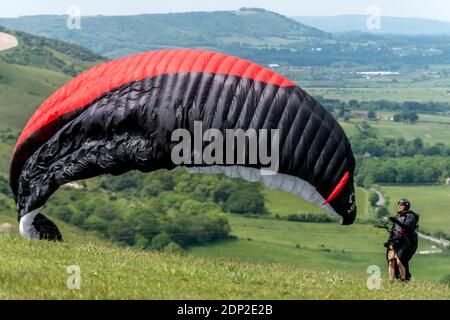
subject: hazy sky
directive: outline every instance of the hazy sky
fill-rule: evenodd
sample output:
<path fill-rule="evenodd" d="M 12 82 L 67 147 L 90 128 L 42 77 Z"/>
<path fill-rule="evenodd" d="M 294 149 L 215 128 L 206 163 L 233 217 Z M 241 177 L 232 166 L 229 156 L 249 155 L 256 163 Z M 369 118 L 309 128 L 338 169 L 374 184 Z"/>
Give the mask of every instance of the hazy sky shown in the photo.
<path fill-rule="evenodd" d="M 160 13 L 194 11 L 235 10 L 241 7 L 260 7 L 290 16 L 301 15 L 309 15 L 314 16 L 348 14 L 365 14 L 368 7 L 372 5 L 379 5 L 382 15 L 395 16 L 422 17 L 450 21 L 450 1 L 446 0 L 258 0 L 251 1 L 237 0 L 156 0 L 34 0 L 0 0 L 0 17 L 14 17 L 26 15 L 47 14 L 65 14 L 69 5 L 79 5 L 82 15 L 126 15 L 146 13 Z"/>

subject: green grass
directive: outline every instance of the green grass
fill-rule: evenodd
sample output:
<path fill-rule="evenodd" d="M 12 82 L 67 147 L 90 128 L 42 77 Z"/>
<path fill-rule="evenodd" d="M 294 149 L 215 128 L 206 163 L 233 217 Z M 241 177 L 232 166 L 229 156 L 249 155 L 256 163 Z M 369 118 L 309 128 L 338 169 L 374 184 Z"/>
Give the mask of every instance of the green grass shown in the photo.
<path fill-rule="evenodd" d="M 320 214 L 323 215 L 327 213 L 317 205 L 307 201 L 300 197 L 290 193 L 281 190 L 264 188 L 263 191 L 265 201 L 265 205 L 269 212 L 274 215 L 279 215 L 280 217 L 287 216 L 291 214 L 306 213 Z M 358 216 L 366 218 L 369 216 L 367 204 L 368 198 L 367 191 L 362 188 L 358 187 L 356 189 L 356 198 L 358 209 Z"/>
<path fill-rule="evenodd" d="M 430 115 L 419 114 L 419 121 L 414 124 L 406 124 L 384 119 L 383 118 L 392 116 L 393 113 L 389 112 L 379 112 L 379 114 L 383 119 L 376 121 L 372 121 L 368 122 L 370 126 L 374 128 L 377 137 L 381 138 L 385 137 L 396 138 L 402 137 L 407 140 L 412 140 L 419 137 L 427 144 L 443 143 L 447 145 L 450 140 L 450 117 L 446 116 Z M 346 133 L 350 138 L 358 133 L 357 124 L 364 120 L 353 119 L 349 121 L 340 123 Z"/>
<path fill-rule="evenodd" d="M 449 144 L 450 138 L 450 124 L 444 124 L 438 123 L 432 124 L 420 121 L 415 124 L 404 124 L 386 120 L 382 120 L 372 125 L 376 130 L 377 137 L 386 137 L 397 138 L 402 137 L 408 140 L 412 140 L 418 137 L 422 138 L 425 141 L 430 144 L 441 143 Z"/>
<path fill-rule="evenodd" d="M 56 72 L 35 68 L 8 64 L 0 61 L 0 129 L 5 128 L 9 128 L 14 129 L 18 132 L 22 129 L 28 119 L 44 100 L 66 82 L 71 79 L 70 77 Z"/>
<path fill-rule="evenodd" d="M 387 233 L 383 230 L 364 225 L 341 226 L 333 223 L 307 223 L 291 222 L 272 219 L 255 219 L 233 215 L 229 217 L 232 233 L 238 240 L 224 241 L 204 246 L 193 247 L 189 250 L 190 254 L 198 256 L 226 257 L 239 260 L 263 263 L 280 263 L 297 267 L 314 269 L 335 272 L 350 272 L 355 275 L 364 276 L 369 265 L 379 265 L 385 277 L 385 250 L 382 244 L 387 239 Z M 411 263 L 411 269 L 414 276 L 418 279 L 430 281 L 439 281 L 450 272 L 450 257 L 448 253 L 428 255 L 416 255 Z M 420 241 L 419 250 L 430 250 L 432 245 L 425 241 Z"/>
<path fill-rule="evenodd" d="M 382 193 L 390 198 L 389 208 L 392 212 L 396 212 L 396 202 L 401 198 L 406 198 L 410 200 L 412 204 L 412 209 L 421 215 L 420 224 L 425 230 L 434 232 L 439 231 L 443 231 L 450 235 L 450 186 L 440 185 L 419 186 L 413 185 L 390 186 L 384 185 L 381 188 Z"/>
<path fill-rule="evenodd" d="M 450 299 L 450 288 L 446 286 L 415 280 L 408 284 L 407 291 L 403 283 L 390 284 L 383 281 L 380 290 L 369 290 L 366 285 L 368 275 L 353 275 L 349 273 L 334 273 L 277 264 L 264 264 L 240 261 L 224 258 L 207 258 L 175 255 L 147 252 L 100 243 L 83 241 L 68 241 L 64 243 L 53 243 L 37 241 L 31 241 L 9 236 L 0 236 L 0 255 L 2 259 L 0 266 L 0 299 L 389 299 L 394 296 L 398 299 Z M 78 265 L 81 271 L 81 288 L 77 290 L 68 290 L 67 285 L 67 266 Z"/>
<path fill-rule="evenodd" d="M 93 232 L 88 232 L 80 229 L 73 225 L 64 222 L 60 220 L 53 217 L 50 217 L 56 224 L 61 232 L 65 241 L 93 241 L 104 242 L 98 235 Z M 0 203 L 4 204 L 0 208 L 0 224 L 6 223 L 10 223 L 13 227 L 13 233 L 18 235 L 19 230 L 18 229 L 17 214 L 14 203 L 12 197 L 8 197 L 0 193 Z M 0 263 L 2 261 L 0 257 Z"/>
<path fill-rule="evenodd" d="M 383 99 L 396 102 L 403 102 L 406 100 L 410 101 L 427 102 L 431 101 L 438 102 L 448 102 L 450 97 L 448 90 L 448 80 L 444 83 L 437 84 L 435 87 L 432 82 L 426 85 L 420 84 L 412 84 L 409 82 L 405 84 L 394 86 L 390 83 L 373 85 L 369 82 L 361 80 L 364 85 L 352 86 L 352 84 L 343 85 L 344 81 L 341 80 L 338 87 L 335 81 L 329 85 L 331 86 L 317 87 L 313 85 L 303 86 L 307 92 L 314 96 L 319 95 L 323 96 L 329 99 L 337 99 L 347 101 L 354 99 L 362 101 L 374 101 Z M 300 80 L 298 83 L 303 84 Z"/>

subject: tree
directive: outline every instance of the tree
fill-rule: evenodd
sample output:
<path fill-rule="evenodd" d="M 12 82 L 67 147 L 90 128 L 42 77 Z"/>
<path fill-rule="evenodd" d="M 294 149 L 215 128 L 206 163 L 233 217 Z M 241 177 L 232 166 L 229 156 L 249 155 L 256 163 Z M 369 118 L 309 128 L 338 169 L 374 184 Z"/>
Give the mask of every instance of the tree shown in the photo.
<path fill-rule="evenodd" d="M 369 187 L 374 183 L 374 180 L 372 176 L 371 175 L 367 175 L 365 178 L 363 183 L 364 187 L 368 188 Z"/>
<path fill-rule="evenodd" d="M 399 114 L 397 113 L 393 115 L 393 120 L 396 122 L 400 122 L 402 120 L 402 116 Z"/>
<path fill-rule="evenodd" d="M 388 216 L 389 214 L 389 212 L 387 208 L 383 206 L 378 208 L 377 207 L 376 213 L 378 218 L 382 218 Z"/>
<path fill-rule="evenodd" d="M 164 252 L 170 253 L 173 254 L 179 254 L 183 252 L 183 248 L 175 242 L 172 241 L 164 247 Z"/>
<path fill-rule="evenodd" d="M 378 193 L 374 192 L 369 195 L 369 201 L 372 207 L 376 207 L 377 203 L 379 200 L 379 198 Z"/>
<path fill-rule="evenodd" d="M 341 103 L 341 105 L 339 109 L 338 116 L 338 117 L 343 118 L 345 115 L 346 111 L 346 107 L 345 103 Z"/>
<path fill-rule="evenodd" d="M 172 240 L 169 234 L 165 232 L 161 232 L 152 239 L 150 248 L 153 250 L 162 251 L 168 244 L 172 242 Z"/>
<path fill-rule="evenodd" d="M 368 115 L 367 115 L 369 120 L 376 120 L 377 118 L 376 112 L 372 110 L 370 110 L 369 112 L 368 110 Z"/>
<path fill-rule="evenodd" d="M 266 212 L 264 205 L 264 198 L 260 194 L 260 192 L 256 192 L 248 189 L 243 189 L 232 193 L 226 202 L 225 206 L 226 210 L 235 213 L 243 214 L 248 213 L 262 214 Z"/>

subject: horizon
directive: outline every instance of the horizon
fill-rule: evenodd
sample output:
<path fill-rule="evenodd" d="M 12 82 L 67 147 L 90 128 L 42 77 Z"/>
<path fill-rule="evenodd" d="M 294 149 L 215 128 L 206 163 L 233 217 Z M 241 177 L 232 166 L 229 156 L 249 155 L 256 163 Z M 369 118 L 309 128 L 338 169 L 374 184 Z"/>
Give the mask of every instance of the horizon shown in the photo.
<path fill-rule="evenodd" d="M 116 14 L 101 14 L 81 15 L 84 17 L 110 17 L 133 16 L 147 15 L 170 14 L 182 14 L 200 12 L 207 12 L 211 13 L 215 12 L 232 11 L 239 11 L 239 9 L 246 7 L 242 7 L 235 10 L 206 10 L 184 11 L 163 12 L 159 13 L 151 13 L 153 12 L 145 13 Z M 370 14 L 362 14 L 342 13 L 344 14 L 328 15 L 291 15 L 293 16 L 283 15 L 289 18 L 306 17 L 323 18 L 327 18 L 349 16 L 368 17 Z M 450 20 L 444 20 L 432 18 L 423 17 L 415 16 L 401 16 L 381 15 L 381 18 L 411 19 L 417 19 L 440 22 L 446 23 L 450 23 Z M 24 15 L 12 17 L 6 16 L 0 16 L 0 19 L 15 19 L 27 17 L 52 16 L 61 16 L 65 17 L 70 15 L 66 14 L 47 14 L 43 13 L 39 14 Z M 281 13 L 263 8 L 251 7 L 257 9 L 263 9 L 270 12 L 281 14 Z"/>
<path fill-rule="evenodd" d="M 440 0 L 429 0 L 427 6 L 423 6 L 423 2 L 419 0 L 399 0 L 395 1 L 379 0 L 375 3 L 371 0 L 349 0 L 337 2 L 330 0 L 317 0 L 313 3 L 305 0 L 298 0 L 294 6 L 289 0 L 280 0 L 275 3 L 268 0 L 253 0 L 249 1 L 239 0 L 217 1 L 213 3 L 202 1 L 194 1 L 187 3 L 181 0 L 174 0 L 163 3 L 144 3 L 134 0 L 128 1 L 126 7 L 120 0 L 100 0 L 93 2 L 86 0 L 59 0 L 58 2 L 50 0 L 43 0 L 38 2 L 31 0 L 21 0 L 17 1 L 3 0 L 1 18 L 14 18 L 30 16 L 61 15 L 67 15 L 68 8 L 74 5 L 80 7 L 82 16 L 125 16 L 153 14 L 224 11 L 236 11 L 243 7 L 252 8 L 260 8 L 290 17 L 329 17 L 350 15 L 369 16 L 368 9 L 374 5 L 379 8 L 381 17 L 404 18 L 416 18 L 433 20 L 445 22 L 450 22 L 450 3 Z"/>

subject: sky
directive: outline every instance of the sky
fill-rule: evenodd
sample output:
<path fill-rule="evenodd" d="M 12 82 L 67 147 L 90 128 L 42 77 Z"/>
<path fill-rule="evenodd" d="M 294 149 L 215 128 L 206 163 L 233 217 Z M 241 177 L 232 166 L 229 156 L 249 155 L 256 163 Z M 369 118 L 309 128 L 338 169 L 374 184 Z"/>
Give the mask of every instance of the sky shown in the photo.
<path fill-rule="evenodd" d="M 367 15 L 367 8 L 375 4 L 380 8 L 382 16 L 414 17 L 420 17 L 446 21 L 450 21 L 450 1 L 446 0 L 246 0 L 146 0 L 0 0 L 0 17 L 14 17 L 26 15 L 51 14 L 66 14 L 69 7 L 76 4 L 81 10 L 81 15 L 130 15 L 146 13 L 161 13 L 195 11 L 236 10 L 242 7 L 258 7 L 277 12 L 289 16 L 325 16 L 347 14 L 356 14 Z"/>

